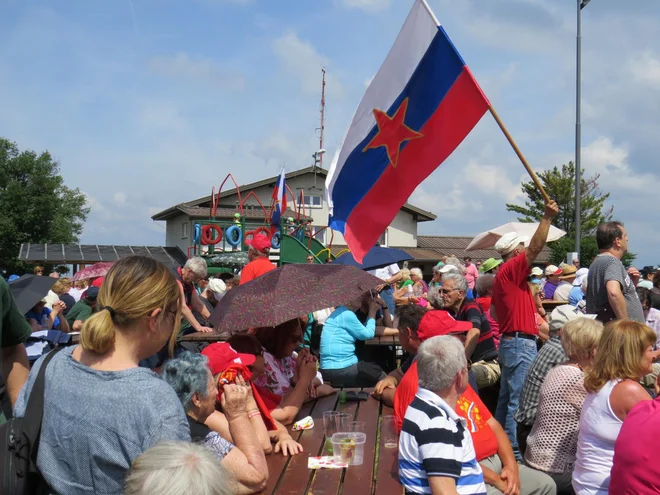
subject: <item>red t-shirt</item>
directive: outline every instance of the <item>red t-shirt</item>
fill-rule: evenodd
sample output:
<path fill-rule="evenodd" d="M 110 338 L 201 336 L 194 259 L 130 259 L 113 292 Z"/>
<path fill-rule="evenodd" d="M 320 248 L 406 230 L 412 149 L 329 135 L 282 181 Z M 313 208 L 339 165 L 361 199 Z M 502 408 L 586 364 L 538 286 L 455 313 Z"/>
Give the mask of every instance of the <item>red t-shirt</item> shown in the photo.
<path fill-rule="evenodd" d="M 657 448 L 651 439 L 656 438 L 660 435 L 660 398 L 650 401 L 642 401 L 633 408 L 624 421 L 615 444 L 613 463 L 609 486 L 610 493 L 620 495 L 643 495 L 660 494 L 660 464 L 657 460 Z"/>
<path fill-rule="evenodd" d="M 489 411 L 472 388 L 468 385 L 467 389 L 458 399 L 455 411 L 457 415 L 465 419 L 472 438 L 476 454 L 477 462 L 498 453 L 498 440 L 487 422 L 492 416 Z M 399 432 L 401 431 L 403 420 L 406 410 L 414 398 L 418 390 L 418 382 L 417 363 L 414 362 L 404 376 L 396 389 L 394 400 L 394 409 L 395 423 Z"/>
<path fill-rule="evenodd" d="M 530 269 L 524 252 L 502 264 L 495 278 L 492 293 L 492 303 L 495 307 L 500 334 L 504 334 L 512 332 L 522 332 L 533 335 L 538 335 L 538 327 L 536 323 L 536 306 L 527 281 Z"/>
<path fill-rule="evenodd" d="M 240 279 L 240 286 L 276 268 L 274 264 L 266 257 L 259 257 L 246 265 L 241 272 Z"/>

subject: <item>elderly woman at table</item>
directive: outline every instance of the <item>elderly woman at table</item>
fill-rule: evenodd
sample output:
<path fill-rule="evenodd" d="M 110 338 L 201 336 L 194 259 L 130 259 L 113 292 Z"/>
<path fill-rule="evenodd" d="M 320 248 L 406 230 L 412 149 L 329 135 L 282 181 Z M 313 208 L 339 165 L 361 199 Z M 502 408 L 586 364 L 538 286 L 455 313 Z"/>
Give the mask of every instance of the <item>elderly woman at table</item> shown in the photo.
<path fill-rule="evenodd" d="M 287 428 L 272 417 L 256 386 L 251 383 L 251 393 L 246 406 L 250 423 L 265 454 L 276 453 L 280 452 L 284 455 L 295 455 L 302 452 L 302 447 L 289 436 Z M 208 365 L 217 383 L 234 381 L 240 375 L 246 383 L 250 383 L 252 379 L 252 370 L 256 364 L 256 359 L 254 355 L 239 353 L 227 342 L 219 342 L 207 346 L 201 353 L 208 358 Z M 206 419 L 205 424 L 212 430 L 217 432 L 228 441 L 232 441 L 232 433 L 229 427 L 228 420 L 221 405 Z"/>
<path fill-rule="evenodd" d="M 309 399 L 331 394 L 336 391 L 330 386 L 324 385 L 321 376 L 317 376 L 317 358 L 307 349 L 302 349 L 298 354 L 294 353 L 301 343 L 303 338 L 303 322 L 299 319 L 294 319 L 273 327 L 254 328 L 251 332 L 259 341 L 263 349 L 264 373 L 255 380 L 256 386 L 267 391 L 281 407 L 274 410 L 273 418 L 285 424 L 290 424 L 294 421 L 298 411 L 304 402 Z"/>
<path fill-rule="evenodd" d="M 268 477 L 268 471 L 264 454 L 258 439 L 251 425 L 248 410 L 249 388 L 239 375 L 234 384 L 225 384 L 222 391 L 221 403 L 234 444 L 227 441 L 217 432 L 210 429 L 205 422 L 215 410 L 215 403 L 218 392 L 216 382 L 207 364 L 207 358 L 202 355 L 185 352 L 177 358 L 167 361 L 163 368 L 162 377 L 175 391 L 185 410 L 190 430 L 192 441 L 203 445 L 213 452 L 220 463 L 232 476 L 237 486 L 233 487 L 232 493 L 250 494 L 260 492 L 265 488 Z"/>
<path fill-rule="evenodd" d="M 355 313 L 361 306 L 364 295 L 351 303 L 338 307 L 325 322 L 321 337 L 320 352 L 321 356 L 320 367 L 324 380 L 330 381 L 334 386 L 355 387 L 371 387 L 387 375 L 378 365 L 360 360 L 356 357 L 356 342 L 372 339 L 377 335 L 398 335 L 398 330 L 392 328 L 376 327 L 376 316 L 381 305 L 377 299 L 370 299 L 366 323 L 362 324 Z"/>

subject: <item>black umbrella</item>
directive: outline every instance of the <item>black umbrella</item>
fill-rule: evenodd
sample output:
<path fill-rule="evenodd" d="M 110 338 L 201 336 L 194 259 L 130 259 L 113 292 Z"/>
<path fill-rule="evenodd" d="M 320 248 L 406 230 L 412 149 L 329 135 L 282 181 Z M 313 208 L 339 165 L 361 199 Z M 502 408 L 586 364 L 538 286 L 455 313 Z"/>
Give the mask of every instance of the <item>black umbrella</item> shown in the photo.
<path fill-rule="evenodd" d="M 377 244 L 366 253 L 362 265 L 356 261 L 351 253 L 345 253 L 334 260 L 333 264 L 338 264 L 354 266 L 363 270 L 372 270 L 388 266 L 400 262 L 410 260 L 414 258 L 404 251 L 399 249 L 382 247 Z"/>
<path fill-rule="evenodd" d="M 382 284 L 382 280 L 354 267 L 334 264 L 287 264 L 247 283 L 229 290 L 215 308 L 209 319 L 218 332 L 234 332 L 257 327 L 275 326 L 314 311 L 347 303 L 355 300 L 368 291 Z"/>
<path fill-rule="evenodd" d="M 20 313 L 25 314 L 47 295 L 49 291 L 58 280 L 51 277 L 27 274 L 14 281 L 9 283 L 12 294 Z"/>

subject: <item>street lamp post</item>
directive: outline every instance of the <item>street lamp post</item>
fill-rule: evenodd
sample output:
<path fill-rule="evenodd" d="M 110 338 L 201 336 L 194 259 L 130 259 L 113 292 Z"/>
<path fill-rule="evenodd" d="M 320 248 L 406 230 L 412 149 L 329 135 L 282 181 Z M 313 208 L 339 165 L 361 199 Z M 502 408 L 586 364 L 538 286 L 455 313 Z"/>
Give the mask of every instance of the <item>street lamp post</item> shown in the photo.
<path fill-rule="evenodd" d="M 582 11 L 591 0 L 577 0 L 577 25 L 576 48 L 576 117 L 575 140 L 575 240 L 575 250 L 579 259 L 580 253 L 581 229 L 581 31 Z"/>

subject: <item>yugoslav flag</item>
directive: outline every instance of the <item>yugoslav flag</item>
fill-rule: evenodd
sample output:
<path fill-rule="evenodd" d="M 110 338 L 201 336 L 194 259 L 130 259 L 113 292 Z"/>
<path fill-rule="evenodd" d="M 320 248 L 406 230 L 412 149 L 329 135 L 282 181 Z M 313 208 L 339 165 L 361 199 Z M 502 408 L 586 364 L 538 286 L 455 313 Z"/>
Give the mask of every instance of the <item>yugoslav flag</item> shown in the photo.
<path fill-rule="evenodd" d="M 326 180 L 326 193 L 330 211 L 330 226 L 342 233 L 358 263 L 379 238 L 418 185 L 448 157 L 477 124 L 490 105 L 462 58 L 424 0 L 416 0 L 409 15 L 390 52 L 371 83 L 358 107 L 339 152 L 335 155 Z"/>
<path fill-rule="evenodd" d="M 285 177 L 284 168 L 282 168 L 279 176 L 273 191 L 272 199 L 276 202 L 271 217 L 271 225 L 276 226 L 280 226 L 281 215 L 287 208 Z"/>

